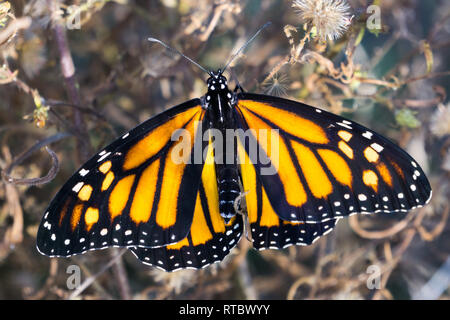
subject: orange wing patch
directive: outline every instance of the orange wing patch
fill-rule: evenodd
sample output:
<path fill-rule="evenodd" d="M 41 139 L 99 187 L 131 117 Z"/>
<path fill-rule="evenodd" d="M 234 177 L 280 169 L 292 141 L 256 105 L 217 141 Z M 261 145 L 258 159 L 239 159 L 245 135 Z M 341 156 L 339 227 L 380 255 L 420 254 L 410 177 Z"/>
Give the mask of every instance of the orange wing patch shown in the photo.
<path fill-rule="evenodd" d="M 247 195 L 245 197 L 248 217 L 251 224 L 258 222 L 258 198 L 257 193 L 258 191 L 256 173 L 255 169 L 243 147 L 240 141 L 238 141 L 238 154 L 241 165 L 241 173 L 244 191 Z M 259 224 L 266 227 L 277 226 L 279 225 L 279 218 L 268 199 L 265 189 L 261 186 L 262 192 L 262 204 L 260 204 L 261 216 Z"/>
<path fill-rule="evenodd" d="M 169 245 L 165 248 L 172 250 L 177 250 L 183 248 L 181 247 L 189 246 L 189 242 L 187 237 L 182 240 L 174 244 L 170 245 Z"/>
<path fill-rule="evenodd" d="M 143 172 L 140 178 L 136 189 L 134 198 L 131 206 L 130 213 L 130 218 L 137 224 L 143 222 L 147 222 L 150 218 L 151 212 L 152 210 L 157 181 L 160 161 L 158 159 L 148 166 Z"/>
<path fill-rule="evenodd" d="M 156 223 L 161 227 L 165 229 L 175 224 L 177 213 L 177 201 L 174 201 L 173 195 L 178 194 L 181 181 L 187 163 L 190 156 L 190 152 L 184 153 L 181 163 L 177 163 L 179 159 L 175 162 L 173 158 L 173 152 L 177 147 L 178 144 L 186 143 L 186 141 L 180 140 L 171 147 L 168 152 L 165 159 L 165 164 L 157 212 L 156 213 Z M 197 131 L 196 120 L 197 122 L 202 114 L 198 114 L 195 118 L 193 118 L 185 128 L 189 132 L 190 138 L 190 150 L 194 146 L 195 138 Z"/>
<path fill-rule="evenodd" d="M 394 168 L 398 175 L 403 179 L 405 178 L 404 175 L 403 171 L 397 163 L 391 160 L 390 162 L 391 164 Z"/>
<path fill-rule="evenodd" d="M 72 231 L 74 231 L 78 224 L 80 220 L 82 213 L 83 208 L 83 204 L 76 204 L 72 212 L 71 219 L 70 224 L 71 222 L 71 227 Z"/>
<path fill-rule="evenodd" d="M 116 216 L 120 215 L 125 207 L 128 200 L 135 177 L 135 175 L 130 175 L 121 179 L 114 188 L 111 193 L 109 200 L 109 210 L 111 217 L 112 222 Z"/>
<path fill-rule="evenodd" d="M 348 158 L 353 159 L 354 155 L 353 153 L 353 149 L 346 143 L 343 141 L 339 141 L 338 144 L 339 149 L 345 154 Z"/>
<path fill-rule="evenodd" d="M 269 201 L 265 190 L 262 187 L 262 193 L 261 218 L 259 224 L 261 226 L 270 227 L 275 226 L 279 226 L 279 218 Z"/>
<path fill-rule="evenodd" d="M 371 170 L 366 170 L 363 172 L 363 176 L 362 176 L 364 184 L 374 189 L 375 192 L 377 192 L 378 188 L 378 177 L 375 172 L 374 172 Z"/>
<path fill-rule="evenodd" d="M 341 130 L 338 132 L 338 136 L 342 139 L 347 142 L 351 140 L 352 136 L 352 134 L 347 131 L 343 130 Z"/>
<path fill-rule="evenodd" d="M 223 222 L 223 218 L 220 216 L 219 207 L 219 199 L 217 181 L 214 159 L 214 150 L 212 144 L 211 137 L 209 141 L 207 154 L 204 165 L 202 173 L 202 182 L 207 199 L 207 203 L 214 232 L 218 233 L 225 232 L 225 226 Z"/>
<path fill-rule="evenodd" d="M 257 190 L 256 173 L 255 169 L 243 147 L 240 141 L 238 141 L 238 153 L 241 171 L 241 174 L 244 192 L 247 192 L 245 197 L 246 201 L 247 212 L 250 223 L 255 223 L 257 220 L 258 205 L 257 202 Z"/>
<path fill-rule="evenodd" d="M 96 208 L 92 207 L 88 207 L 88 208 L 85 213 L 85 218 L 84 216 L 87 231 L 91 231 L 90 230 L 94 224 L 98 222 L 99 216 L 99 210 Z"/>
<path fill-rule="evenodd" d="M 101 190 L 102 191 L 104 191 L 108 189 L 113 181 L 115 176 L 113 172 L 111 171 L 109 171 L 106 175 L 102 183 Z"/>
<path fill-rule="evenodd" d="M 213 237 L 211 232 L 206 222 L 204 212 L 201 204 L 200 195 L 198 194 L 197 196 L 193 220 L 190 232 L 192 243 L 195 246 L 206 243 L 208 241 Z"/>
<path fill-rule="evenodd" d="M 260 135 L 257 136 L 258 141 L 270 159 L 278 174 L 283 184 L 288 203 L 294 206 L 302 206 L 307 200 L 307 196 L 291 158 L 285 141 L 278 133 L 271 131 L 272 128 L 266 123 L 248 111 L 241 109 L 250 127 L 256 130 L 260 130 L 262 129 L 267 130 L 264 132 L 270 132 L 273 134 L 267 135 L 267 141 L 260 141 Z M 276 155 L 272 155 L 272 143 L 278 143 L 278 152 Z"/>
<path fill-rule="evenodd" d="M 111 161 L 107 161 L 103 163 L 98 167 L 99 171 L 103 173 L 104 174 L 105 174 L 111 169 L 112 165 Z"/>
<path fill-rule="evenodd" d="M 78 194 L 78 198 L 83 201 L 87 201 L 89 200 L 93 190 L 92 186 L 85 184 L 80 190 Z"/>
<path fill-rule="evenodd" d="M 368 146 L 364 151 L 364 155 L 367 160 L 368 161 L 373 163 L 377 162 L 379 158 L 379 155 L 372 147 Z"/>
<path fill-rule="evenodd" d="M 307 147 L 297 142 L 293 141 L 292 146 L 299 162 L 302 172 L 306 179 L 308 185 L 312 192 L 315 197 L 320 198 L 324 198 L 332 192 L 333 190 L 331 183 L 321 165 L 311 150 Z"/>
<path fill-rule="evenodd" d="M 346 161 L 337 153 L 333 151 L 325 149 L 319 149 L 318 152 L 321 157 L 331 172 L 338 182 L 351 188 L 352 184 L 352 173 Z"/>
<path fill-rule="evenodd" d="M 60 225 L 58 226 L 61 226 L 65 216 L 67 213 L 68 207 L 70 202 L 70 198 L 68 198 L 65 202 L 65 203 L 61 211 L 58 224 Z"/>
<path fill-rule="evenodd" d="M 153 130 L 137 143 L 127 152 L 123 166 L 124 170 L 129 170 L 137 167 L 156 154 L 169 142 L 174 131 L 184 127 L 188 121 L 200 113 L 202 109 L 198 106 L 187 110 Z"/>
<path fill-rule="evenodd" d="M 391 187 L 393 187 L 393 184 L 391 175 L 389 171 L 389 170 L 384 163 L 381 163 L 377 165 L 377 169 L 381 176 L 384 182 Z"/>
<path fill-rule="evenodd" d="M 276 125 L 285 131 L 299 138 L 307 141 L 313 143 L 325 144 L 329 142 L 329 140 L 324 130 L 312 121 L 305 119 L 293 113 L 273 107 L 265 103 L 257 102 L 249 100 L 242 100 L 238 103 L 240 107 L 253 111 L 274 123 Z M 297 130 L 300 126 L 303 130 Z M 249 127 L 256 128 L 251 126 Z"/>
<path fill-rule="evenodd" d="M 209 216 L 212 226 L 212 231 L 206 222 L 206 214 L 203 207 L 200 195 L 200 189 L 197 195 L 193 219 L 189 235 L 182 240 L 174 244 L 167 246 L 167 249 L 182 249 L 180 248 L 190 245 L 187 237 L 190 237 L 193 246 L 204 244 L 213 239 L 213 234 L 224 233 L 226 229 L 223 218 L 220 215 L 219 211 L 218 194 L 215 166 L 213 159 L 214 154 L 211 140 L 210 138 L 209 142 L 206 160 L 202 173 L 202 183 L 205 194 Z"/>

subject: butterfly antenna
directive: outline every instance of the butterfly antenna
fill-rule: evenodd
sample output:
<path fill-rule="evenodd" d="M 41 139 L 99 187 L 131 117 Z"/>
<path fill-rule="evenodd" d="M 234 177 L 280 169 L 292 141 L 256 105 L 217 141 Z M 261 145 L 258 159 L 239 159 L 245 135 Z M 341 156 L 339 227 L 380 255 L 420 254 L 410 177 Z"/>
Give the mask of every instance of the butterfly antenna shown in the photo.
<path fill-rule="evenodd" d="M 193 60 L 176 49 L 171 47 L 162 41 L 158 39 L 150 37 L 149 36 L 148 41 L 153 42 L 155 42 L 163 46 L 170 51 L 171 51 L 179 55 L 192 63 L 205 72 L 210 75 L 212 73 Z"/>
<path fill-rule="evenodd" d="M 222 71 L 222 72 L 234 61 L 236 57 L 238 57 L 243 50 L 259 35 L 259 33 L 272 24 L 270 21 L 259 28 L 259 30 L 243 45 L 235 54 L 234 53 L 226 64 Z"/>

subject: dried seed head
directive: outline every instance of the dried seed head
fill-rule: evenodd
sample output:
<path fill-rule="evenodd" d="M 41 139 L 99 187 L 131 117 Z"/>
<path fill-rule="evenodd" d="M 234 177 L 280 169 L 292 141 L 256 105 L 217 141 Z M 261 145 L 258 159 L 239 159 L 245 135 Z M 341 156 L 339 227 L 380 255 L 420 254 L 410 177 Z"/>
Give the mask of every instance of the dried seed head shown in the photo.
<path fill-rule="evenodd" d="M 442 137 L 446 135 L 450 135 L 450 103 L 446 104 L 448 105 L 439 104 L 438 107 L 431 117 L 431 122 L 430 127 L 431 131 L 434 135 L 438 137 Z"/>
<path fill-rule="evenodd" d="M 288 77 L 286 75 L 282 74 L 281 75 L 275 74 L 273 77 L 266 80 L 262 83 L 263 89 L 267 94 L 277 96 L 285 96 L 287 87 L 288 87 L 289 81 Z"/>
<path fill-rule="evenodd" d="M 338 39 L 347 29 L 351 22 L 350 7 L 346 1 L 347 0 L 295 0 L 292 5 L 298 12 L 303 22 L 309 24 L 315 28 L 318 36 L 322 41 L 326 41 L 327 38 L 331 40 Z"/>

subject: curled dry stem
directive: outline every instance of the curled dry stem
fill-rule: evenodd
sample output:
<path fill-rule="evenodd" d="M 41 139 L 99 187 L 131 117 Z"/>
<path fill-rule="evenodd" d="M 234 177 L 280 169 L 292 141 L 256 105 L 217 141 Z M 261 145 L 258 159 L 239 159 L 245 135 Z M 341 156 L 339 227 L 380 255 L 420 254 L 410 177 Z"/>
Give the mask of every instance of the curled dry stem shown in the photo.
<path fill-rule="evenodd" d="M 59 163 L 56 154 L 52 150 L 47 147 L 47 145 L 65 138 L 71 135 L 67 133 L 59 133 L 54 135 L 40 141 L 27 150 L 22 153 L 7 166 L 2 171 L 2 178 L 5 183 L 8 184 L 36 185 L 48 183 L 50 181 L 55 177 L 59 169 Z M 20 164 L 31 156 L 34 152 L 38 150 L 44 146 L 50 155 L 52 159 L 52 166 L 46 176 L 39 178 L 24 179 L 16 178 L 11 177 L 10 175 L 14 167 Z"/>

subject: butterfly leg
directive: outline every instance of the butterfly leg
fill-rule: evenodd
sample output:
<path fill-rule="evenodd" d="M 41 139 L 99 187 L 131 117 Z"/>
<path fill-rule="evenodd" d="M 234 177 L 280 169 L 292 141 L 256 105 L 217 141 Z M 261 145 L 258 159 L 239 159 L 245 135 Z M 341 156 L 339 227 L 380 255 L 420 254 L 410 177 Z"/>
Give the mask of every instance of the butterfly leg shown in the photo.
<path fill-rule="evenodd" d="M 233 92 L 235 93 L 239 93 L 238 92 L 240 89 L 241 93 L 245 93 L 244 89 L 239 85 L 241 84 L 237 84 Z"/>

